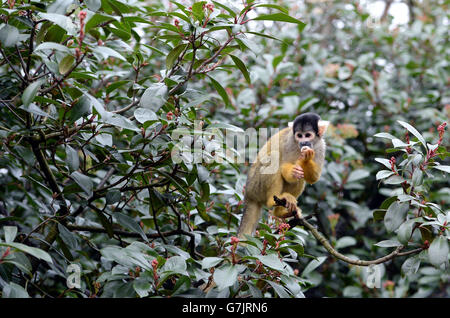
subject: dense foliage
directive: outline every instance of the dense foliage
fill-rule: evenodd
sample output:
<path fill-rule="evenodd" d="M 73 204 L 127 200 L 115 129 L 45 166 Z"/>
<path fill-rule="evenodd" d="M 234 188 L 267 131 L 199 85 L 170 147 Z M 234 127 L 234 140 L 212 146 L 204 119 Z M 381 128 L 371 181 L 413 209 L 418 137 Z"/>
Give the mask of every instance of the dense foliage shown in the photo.
<path fill-rule="evenodd" d="M 447 123 L 450 117 L 448 23 L 448 2 L 440 0 L 430 2 L 408 1 L 410 16 L 408 24 L 395 26 L 388 12 L 375 21 L 359 1 L 213 1 L 65 0 L 37 1 L 3 0 L 0 10 L 0 291 L 2 297 L 145 297 L 150 296 L 247 297 L 448 297 L 450 197 Z M 243 208 L 245 178 L 254 144 L 244 149 L 235 144 L 223 145 L 225 133 L 242 137 L 252 129 L 285 127 L 298 113 L 313 110 L 332 123 L 327 135 L 327 160 L 320 182 L 308 187 L 299 201 L 304 215 L 315 215 L 312 222 L 331 244 L 332 250 L 352 259 L 373 260 L 393 252 L 394 256 L 373 267 L 354 266 L 333 256 L 303 227 L 290 228 L 265 212 L 256 235 L 241 246 L 235 236 Z"/>

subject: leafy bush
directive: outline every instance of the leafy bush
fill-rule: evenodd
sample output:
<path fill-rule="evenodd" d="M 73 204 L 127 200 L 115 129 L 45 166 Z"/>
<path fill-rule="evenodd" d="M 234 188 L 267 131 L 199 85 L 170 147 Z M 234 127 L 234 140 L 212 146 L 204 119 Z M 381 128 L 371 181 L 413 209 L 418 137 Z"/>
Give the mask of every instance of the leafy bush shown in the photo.
<path fill-rule="evenodd" d="M 444 296 L 450 293 L 445 283 L 448 278 L 448 155 L 443 123 L 450 116 L 446 88 L 448 80 L 444 18 L 446 3 L 438 1 L 431 8 L 419 6 L 411 9 L 424 15 L 402 28 L 392 29 L 388 19 L 373 28 L 367 22 L 370 15 L 360 6 L 339 1 L 331 3 L 252 3 L 236 6 L 225 1 L 183 3 L 172 1 L 53 1 L 2 1 L 1 20 L 0 163 L 0 283 L 3 297 L 112 297 L 183 296 L 250 297 L 357 296 Z M 239 245 L 235 235 L 242 210 L 243 188 L 248 164 L 240 162 L 249 155 L 234 145 L 222 149 L 223 130 L 243 136 L 247 128 L 276 127 L 291 120 L 298 113 L 313 109 L 333 123 L 328 136 L 327 162 L 320 182 L 308 188 L 299 201 L 305 214 L 315 215 L 318 228 L 330 243 L 324 246 L 313 238 L 315 232 L 305 220 L 302 227 L 290 227 L 265 213 L 256 236 Z M 384 283 L 380 288 L 368 288 L 370 272 L 346 263 L 382 258 L 392 246 L 396 249 L 376 268 Z"/>

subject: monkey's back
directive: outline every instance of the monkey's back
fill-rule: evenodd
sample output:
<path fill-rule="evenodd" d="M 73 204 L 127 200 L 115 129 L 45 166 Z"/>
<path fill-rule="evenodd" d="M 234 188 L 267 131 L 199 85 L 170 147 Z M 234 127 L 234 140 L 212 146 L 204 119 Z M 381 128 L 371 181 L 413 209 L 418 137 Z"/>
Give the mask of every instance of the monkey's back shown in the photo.
<path fill-rule="evenodd" d="M 267 199 L 267 194 L 272 184 L 274 184 L 281 177 L 280 168 L 284 162 L 290 162 L 294 163 L 300 155 L 300 150 L 293 140 L 292 135 L 292 129 L 288 128 L 285 128 L 270 138 L 263 147 L 259 151 L 255 161 L 252 165 L 248 174 L 245 191 L 245 200 L 257 202 L 262 204 L 266 204 Z M 277 155 L 280 157 L 270 157 L 271 150 Z M 270 166 L 274 167 L 273 172 L 269 173 L 261 173 L 270 171 Z"/>

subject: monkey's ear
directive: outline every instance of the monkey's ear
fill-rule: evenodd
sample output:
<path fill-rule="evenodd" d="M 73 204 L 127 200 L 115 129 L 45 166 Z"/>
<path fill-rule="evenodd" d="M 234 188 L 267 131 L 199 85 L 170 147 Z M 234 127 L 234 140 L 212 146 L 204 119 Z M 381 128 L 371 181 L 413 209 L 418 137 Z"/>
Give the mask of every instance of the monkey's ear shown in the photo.
<path fill-rule="evenodd" d="M 293 126 L 293 122 L 289 122 L 288 125 L 289 128 L 292 128 Z"/>
<path fill-rule="evenodd" d="M 320 137 L 323 137 L 328 127 L 330 122 L 328 121 L 320 120 L 318 123 L 318 133 Z"/>

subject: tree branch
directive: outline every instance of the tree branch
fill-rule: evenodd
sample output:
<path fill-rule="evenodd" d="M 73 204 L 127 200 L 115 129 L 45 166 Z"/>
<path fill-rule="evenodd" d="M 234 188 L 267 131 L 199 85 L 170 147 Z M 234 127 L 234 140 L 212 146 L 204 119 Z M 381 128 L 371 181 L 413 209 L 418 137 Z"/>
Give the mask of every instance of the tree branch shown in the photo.
<path fill-rule="evenodd" d="M 406 246 L 400 246 L 396 248 L 393 252 L 387 255 L 377 259 L 373 260 L 356 260 L 348 257 L 340 253 L 334 249 L 330 243 L 313 225 L 306 221 L 306 219 L 302 217 L 303 218 L 295 218 L 288 223 L 292 226 L 299 224 L 303 225 L 330 254 L 336 258 L 345 262 L 353 265 L 366 266 L 374 265 L 386 262 L 398 256 L 404 256 L 418 253 L 424 249 L 420 248 L 408 252 L 400 253 L 400 251 Z M 277 206 L 286 206 L 286 199 L 279 199 L 278 197 L 274 196 L 275 201 Z"/>

